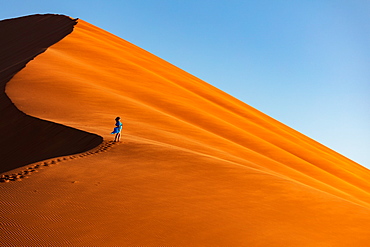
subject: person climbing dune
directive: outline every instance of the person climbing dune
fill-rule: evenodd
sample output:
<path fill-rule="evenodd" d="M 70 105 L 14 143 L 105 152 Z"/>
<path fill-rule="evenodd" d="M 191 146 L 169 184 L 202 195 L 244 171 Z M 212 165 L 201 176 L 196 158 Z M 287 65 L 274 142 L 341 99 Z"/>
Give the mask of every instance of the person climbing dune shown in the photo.
<path fill-rule="evenodd" d="M 122 129 L 122 125 L 123 125 L 120 121 L 120 117 L 116 117 L 115 122 L 116 120 L 115 126 L 116 126 L 111 134 L 115 134 L 115 137 L 114 142 L 119 142 L 120 140 L 120 138 L 121 134 L 120 134 Z"/>

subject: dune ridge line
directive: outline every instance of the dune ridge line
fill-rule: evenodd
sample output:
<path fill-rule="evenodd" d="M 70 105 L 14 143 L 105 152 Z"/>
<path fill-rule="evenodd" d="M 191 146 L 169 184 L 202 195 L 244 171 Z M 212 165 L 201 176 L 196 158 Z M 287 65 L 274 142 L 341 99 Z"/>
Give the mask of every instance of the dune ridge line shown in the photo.
<path fill-rule="evenodd" d="M 334 246 L 338 247 L 367 246 L 370 240 L 370 174 L 369 170 L 199 79 L 144 50 L 83 20 L 79 20 L 71 33 L 37 57 L 9 81 L 6 92 L 20 110 L 30 115 L 96 134 L 107 140 L 112 140 L 111 129 L 115 117 L 120 116 L 124 126 L 124 146 L 104 142 L 100 147 L 111 150 L 94 155 L 94 151 L 48 159 L 20 168 L 20 174 L 14 173 L 16 179 L 45 167 L 52 166 L 21 182 L 1 183 L 0 219 L 0 246 L 252 246 Z M 37 149 L 40 145 L 27 142 L 28 148 Z M 46 128 L 47 137 L 53 134 L 53 128 Z M 51 143 L 56 147 L 65 147 L 59 143 Z M 19 129 L 11 129 L 13 134 Z"/>
<path fill-rule="evenodd" d="M 77 20 L 71 18 L 63 15 L 46 14 L 44 15 L 34 15 L 4 20 L 0 21 L 0 31 L 1 35 L 0 46 L 0 135 L 0 155 L 2 162 L 0 169 L 1 173 L 38 161 L 60 156 L 83 152 L 94 148 L 102 142 L 102 137 L 95 134 L 89 133 L 60 124 L 45 120 L 25 114 L 16 107 L 6 93 L 6 84 L 35 57 L 47 50 L 47 48 L 56 43 L 72 32 Z"/>

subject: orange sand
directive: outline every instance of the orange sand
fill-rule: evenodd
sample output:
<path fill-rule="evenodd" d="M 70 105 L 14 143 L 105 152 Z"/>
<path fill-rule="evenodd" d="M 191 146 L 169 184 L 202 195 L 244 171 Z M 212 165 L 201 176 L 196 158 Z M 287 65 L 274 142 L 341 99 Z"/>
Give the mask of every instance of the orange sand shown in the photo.
<path fill-rule="evenodd" d="M 1 34 L 0 45 L 0 146 L 0 154 L 1 160 L 0 173 L 44 159 L 86 151 L 98 145 L 102 142 L 102 138 L 94 134 L 88 133 L 26 115 L 18 110 L 5 93 L 5 86 L 7 82 L 31 60 L 39 54 L 45 51 L 47 47 L 57 42 L 70 33 L 71 33 L 76 22 L 68 17 L 60 15 L 33 15 L 1 21 L 0 22 L 0 30 Z M 72 143 L 76 145 L 69 145 Z"/>
<path fill-rule="evenodd" d="M 114 118 L 120 115 L 124 124 L 123 142 L 115 145 L 105 143 L 99 152 L 92 152 L 85 156 L 68 157 L 68 161 L 59 160 L 55 166 L 47 167 L 21 181 L 0 184 L 1 194 L 1 246 L 67 245 L 72 246 L 367 246 L 370 239 L 370 171 L 361 166 L 159 58 L 117 37 L 79 19 L 73 32 L 33 60 L 7 84 L 6 93 L 20 110 L 32 116 L 100 135 L 107 141 L 113 139 Z"/>

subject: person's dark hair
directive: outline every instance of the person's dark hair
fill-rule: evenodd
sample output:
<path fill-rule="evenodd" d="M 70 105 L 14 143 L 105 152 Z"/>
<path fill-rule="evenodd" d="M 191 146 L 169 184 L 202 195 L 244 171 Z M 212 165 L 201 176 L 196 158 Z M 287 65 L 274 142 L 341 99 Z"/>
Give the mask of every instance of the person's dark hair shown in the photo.
<path fill-rule="evenodd" d="M 116 119 L 114 120 L 119 121 L 120 119 L 120 117 L 116 117 Z"/>

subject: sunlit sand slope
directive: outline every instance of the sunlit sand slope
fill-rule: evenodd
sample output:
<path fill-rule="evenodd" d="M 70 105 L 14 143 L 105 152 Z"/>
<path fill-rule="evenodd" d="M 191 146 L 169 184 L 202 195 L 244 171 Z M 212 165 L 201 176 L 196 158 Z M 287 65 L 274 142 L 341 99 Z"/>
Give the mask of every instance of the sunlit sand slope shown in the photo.
<path fill-rule="evenodd" d="M 109 140 L 116 116 L 120 116 L 124 123 L 123 142 L 114 146 L 108 151 L 79 157 L 42 170 L 28 179 L 1 185 L 3 217 L 1 239 L 2 243 L 86 246 L 366 246 L 370 239 L 370 198 L 370 171 L 191 75 L 151 54 L 80 19 L 72 33 L 40 55 L 7 84 L 6 92 L 18 108 L 30 115 L 99 135 Z"/>
<path fill-rule="evenodd" d="M 96 135 L 85 133 L 81 131 L 38 119 L 28 116 L 16 109 L 4 92 L 6 83 L 31 60 L 40 53 L 44 52 L 46 48 L 60 40 L 71 32 L 76 22 L 68 17 L 59 15 L 36 15 L 6 20 L 0 22 L 0 31 L 1 35 L 0 42 L 0 120 L 0 155 L 1 159 L 0 172 L 7 171 L 40 160 L 53 157 L 85 151 L 92 148 L 101 142 L 101 138 Z M 75 142 L 78 145 L 70 145 Z"/>

